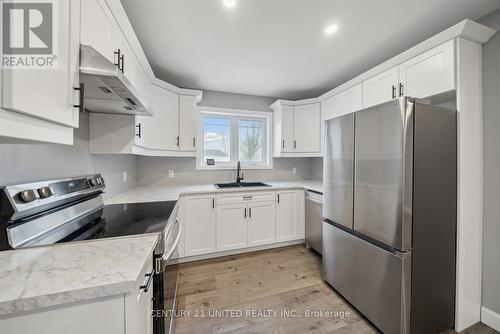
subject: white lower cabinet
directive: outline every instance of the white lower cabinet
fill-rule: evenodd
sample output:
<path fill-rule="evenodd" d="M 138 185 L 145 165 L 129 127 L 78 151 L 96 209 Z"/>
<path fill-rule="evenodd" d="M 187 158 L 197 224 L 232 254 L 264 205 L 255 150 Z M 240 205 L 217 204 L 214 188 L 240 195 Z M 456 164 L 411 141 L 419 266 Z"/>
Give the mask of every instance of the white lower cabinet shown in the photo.
<path fill-rule="evenodd" d="M 187 257 L 205 255 L 218 252 L 224 252 L 271 245 L 281 242 L 299 241 L 305 238 L 304 207 L 305 201 L 303 188 L 279 191 L 269 190 L 246 192 L 240 192 L 198 195 L 186 195 L 181 198 L 180 213 L 184 234 L 181 257 Z"/>
<path fill-rule="evenodd" d="M 305 203 L 305 199 L 304 190 L 286 190 L 286 191 L 277 191 L 276 218 L 276 242 L 282 242 L 303 239 L 305 235 L 305 211 L 304 207 Z"/>
<path fill-rule="evenodd" d="M 186 257 L 191 256 L 207 254 L 215 252 L 216 246 L 215 241 L 216 221 L 215 198 L 215 194 L 205 194 L 203 195 L 193 195 L 187 196 L 183 199 L 184 213 L 184 253 Z"/>
<path fill-rule="evenodd" d="M 271 244 L 275 242 L 275 209 L 274 200 L 265 202 L 252 202 L 250 203 L 243 202 L 236 204 L 228 204 L 218 205 L 217 210 L 217 251 L 225 251 Z M 238 199 L 242 196 L 234 196 Z"/>
<path fill-rule="evenodd" d="M 247 228 L 247 243 L 248 247 L 258 246 L 271 244 L 275 242 L 276 237 L 275 203 L 271 202 L 256 203 L 249 206 L 249 214 Z"/>
<path fill-rule="evenodd" d="M 153 309 L 152 305 L 153 293 L 153 287 L 152 276 L 150 276 L 153 272 L 153 259 L 152 254 L 147 260 L 146 265 L 139 277 L 141 278 L 136 282 L 135 291 L 132 292 L 125 295 L 125 333 L 130 334 L 149 334 L 153 332 L 152 315 Z"/>
<path fill-rule="evenodd" d="M 238 249 L 247 247 L 247 223 L 248 209 L 246 203 L 240 204 L 232 204 L 218 205 L 217 210 L 217 251 L 224 251 Z"/>
<path fill-rule="evenodd" d="M 35 333 L 40 334 L 52 334 L 56 333 L 75 334 L 101 333 L 112 334 L 126 334 L 125 325 L 124 296 L 122 294 L 116 296 L 87 301 L 71 304 L 66 304 L 54 307 L 45 308 L 38 311 L 32 311 L 19 314 L 6 318 L 5 317 L 0 320 L 0 333 L 17 334 Z"/>

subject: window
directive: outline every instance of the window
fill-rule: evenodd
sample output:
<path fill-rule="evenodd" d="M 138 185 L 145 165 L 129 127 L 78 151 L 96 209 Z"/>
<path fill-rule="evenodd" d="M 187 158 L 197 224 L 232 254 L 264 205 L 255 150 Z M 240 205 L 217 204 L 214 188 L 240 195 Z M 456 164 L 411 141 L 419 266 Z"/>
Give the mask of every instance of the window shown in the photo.
<path fill-rule="evenodd" d="M 270 146 L 269 137 L 271 118 L 271 113 L 228 110 L 224 109 L 207 108 L 200 111 L 200 130 L 199 137 L 204 139 L 198 148 L 197 159 L 197 167 L 200 169 L 230 169 L 234 168 L 239 160 L 246 169 L 271 168 Z M 209 166 L 206 159 L 215 160 L 215 166 Z"/>
<path fill-rule="evenodd" d="M 204 156 L 203 160 L 210 159 L 215 159 L 216 162 L 231 162 L 231 119 L 226 117 L 216 117 L 212 115 L 203 117 L 204 149 Z"/>

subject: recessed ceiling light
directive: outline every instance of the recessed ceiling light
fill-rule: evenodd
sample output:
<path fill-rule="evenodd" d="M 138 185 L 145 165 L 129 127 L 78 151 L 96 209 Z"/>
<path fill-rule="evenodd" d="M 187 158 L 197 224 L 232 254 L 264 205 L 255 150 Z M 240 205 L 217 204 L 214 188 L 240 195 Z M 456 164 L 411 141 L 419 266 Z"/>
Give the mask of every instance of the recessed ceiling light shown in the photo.
<path fill-rule="evenodd" d="M 223 0 L 223 3 L 225 6 L 230 8 L 235 6 L 236 4 L 236 0 Z"/>
<path fill-rule="evenodd" d="M 329 35 L 333 34 L 338 30 L 338 26 L 336 25 L 330 25 L 325 28 L 325 34 Z"/>

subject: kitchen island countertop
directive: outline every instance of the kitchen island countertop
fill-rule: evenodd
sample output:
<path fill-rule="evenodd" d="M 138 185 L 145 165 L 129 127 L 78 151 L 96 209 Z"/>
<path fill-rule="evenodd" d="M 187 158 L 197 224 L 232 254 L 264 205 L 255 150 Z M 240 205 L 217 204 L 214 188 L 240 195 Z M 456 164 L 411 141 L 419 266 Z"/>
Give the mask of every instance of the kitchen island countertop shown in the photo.
<path fill-rule="evenodd" d="M 21 249 L 17 250 L 0 252 L 0 316 L 47 307 L 127 293 L 133 291 L 148 258 L 154 250 L 158 241 L 158 233 L 139 236 L 104 239 Z"/>

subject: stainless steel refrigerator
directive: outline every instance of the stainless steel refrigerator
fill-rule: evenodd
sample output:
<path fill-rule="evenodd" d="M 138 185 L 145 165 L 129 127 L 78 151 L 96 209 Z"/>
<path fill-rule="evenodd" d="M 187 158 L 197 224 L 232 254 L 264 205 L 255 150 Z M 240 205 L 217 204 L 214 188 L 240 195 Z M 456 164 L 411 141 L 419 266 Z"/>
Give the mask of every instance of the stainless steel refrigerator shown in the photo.
<path fill-rule="evenodd" d="M 453 327 L 455 303 L 457 176 L 457 117 L 455 111 L 437 107 L 409 98 L 401 98 L 351 114 L 328 120 L 326 126 L 326 150 L 324 162 L 323 278 L 385 334 L 398 333 L 429 334 Z"/>

